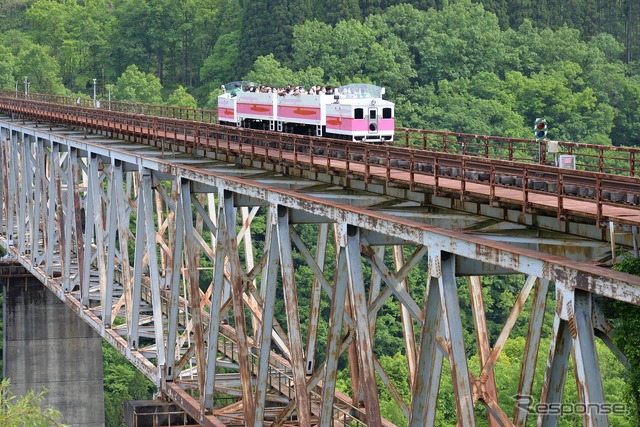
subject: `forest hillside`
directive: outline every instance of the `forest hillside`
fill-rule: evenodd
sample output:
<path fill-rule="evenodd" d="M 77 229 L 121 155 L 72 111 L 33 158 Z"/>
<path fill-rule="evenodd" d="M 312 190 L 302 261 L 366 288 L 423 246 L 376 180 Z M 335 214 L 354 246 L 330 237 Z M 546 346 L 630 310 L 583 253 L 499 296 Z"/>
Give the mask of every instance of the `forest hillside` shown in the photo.
<path fill-rule="evenodd" d="M 640 144 L 640 3 L 635 0 L 604 2 L 593 0 L 488 0 L 476 3 L 469 0 L 360 1 L 356 0 L 287 1 L 283 0 L 110 0 L 4 0 L 1 6 L 3 18 L 0 22 L 0 89 L 21 90 L 26 76 L 31 91 L 91 96 L 95 79 L 98 96 L 124 101 L 174 104 L 212 108 L 221 83 L 245 78 L 269 84 L 343 84 L 362 81 L 385 86 L 388 99 L 396 102 L 397 123 L 402 126 L 529 138 L 535 117 L 548 118 L 550 139 L 633 146 Z"/>
<path fill-rule="evenodd" d="M 297 84 L 306 85 L 369 82 L 386 87 L 386 98 L 396 103 L 396 124 L 401 126 L 513 137 L 531 138 L 535 117 L 547 118 L 550 139 L 613 145 L 640 146 L 640 2 L 633 0 L 606 2 L 595 0 L 296 0 L 0 0 L 0 90 L 43 92 L 72 96 L 109 98 L 120 101 L 213 108 L 222 83 L 243 79 L 276 85 Z M 630 412 L 610 417 L 611 426 L 638 426 L 637 403 L 640 399 L 640 318 L 637 307 L 606 306 L 619 331 L 617 344 L 624 350 L 634 369 L 626 370 L 605 346 L 598 346 L 607 400 L 626 404 Z M 105 381 L 107 426 L 121 426 L 121 400 L 150 397 L 154 388 L 113 350 L 105 348 Z M 406 399 L 410 393 L 406 370 L 396 349 L 403 348 L 401 331 L 388 327 L 398 323 L 398 307 L 389 302 L 381 311 L 376 329 L 377 356 Z M 487 326 L 494 339 L 508 315 L 522 277 L 494 277 L 483 283 L 490 313 Z M 504 349 L 496 376 L 500 395 L 508 399 L 516 390 L 527 325 L 521 320 Z M 450 380 L 443 378 L 436 424 L 455 426 L 455 408 Z M 406 425 L 401 411 L 390 396 L 380 395 L 384 416 L 398 425 Z M 460 292 L 467 337 L 472 341 L 473 330 L 466 285 L 461 279 Z M 299 267 L 295 279 L 301 294 L 310 290 L 312 274 Z M 637 262 L 628 259 L 617 268 L 640 274 Z M 562 418 L 560 426 L 580 425 L 577 416 Z M 536 372 L 536 387 L 541 387 L 544 355 Z M 343 371 L 338 385 L 348 393 L 348 373 Z M 554 315 L 545 317 L 545 334 L 549 335 Z M 565 399 L 577 401 L 576 389 L 565 392 Z M 468 353 L 471 367 L 478 367 L 477 354 Z M 415 277 L 411 288 L 420 289 Z"/>

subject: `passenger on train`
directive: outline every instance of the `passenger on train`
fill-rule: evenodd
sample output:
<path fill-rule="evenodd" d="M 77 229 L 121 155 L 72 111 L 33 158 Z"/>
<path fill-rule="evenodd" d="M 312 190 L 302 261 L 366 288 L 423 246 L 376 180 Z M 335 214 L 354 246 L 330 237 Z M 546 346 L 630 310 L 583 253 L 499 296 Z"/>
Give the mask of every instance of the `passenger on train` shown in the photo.
<path fill-rule="evenodd" d="M 235 86 L 233 90 L 231 90 L 230 95 L 231 97 L 235 97 L 239 91 L 240 92 L 242 90 L 241 85 L 238 83 L 237 83 L 233 86 Z"/>

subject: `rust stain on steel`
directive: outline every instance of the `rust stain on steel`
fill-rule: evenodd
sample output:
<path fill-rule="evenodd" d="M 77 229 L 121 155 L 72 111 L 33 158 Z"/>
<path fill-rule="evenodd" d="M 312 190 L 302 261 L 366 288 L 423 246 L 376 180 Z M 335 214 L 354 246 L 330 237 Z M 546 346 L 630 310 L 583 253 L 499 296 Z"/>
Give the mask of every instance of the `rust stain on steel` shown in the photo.
<path fill-rule="evenodd" d="M 226 427 L 223 423 L 214 416 L 200 413 L 200 403 L 197 401 L 183 390 L 180 386 L 172 382 L 167 382 L 166 387 L 163 391 L 170 399 L 178 404 L 182 408 L 203 427 Z"/>
<path fill-rule="evenodd" d="M 53 278 L 49 278 L 42 269 L 33 265 L 30 259 L 20 256 L 18 258 L 17 248 L 9 247 L 11 253 L 26 270 L 52 292 L 74 313 L 81 318 L 92 328 L 122 354 L 139 370 L 153 382 L 157 375 L 155 366 L 136 352 L 129 352 L 126 341 L 114 330 L 106 328 L 104 334 L 101 333 L 101 319 L 89 310 L 83 308 L 80 301 L 65 293 L 62 288 Z M 6 239 L 0 236 L 0 240 L 6 248 Z"/>
<path fill-rule="evenodd" d="M 242 178 L 225 176 L 220 173 L 203 171 L 193 167 L 172 165 L 172 174 L 178 176 L 189 176 L 195 180 L 206 182 L 213 179 L 214 184 L 242 194 L 248 194 L 282 205 L 320 215 L 337 221 L 341 220 L 363 228 L 402 237 L 420 244 L 424 243 L 425 233 L 437 235 L 442 239 L 439 243 L 448 245 L 450 252 L 461 254 L 465 245 L 472 248 L 472 253 L 464 256 L 474 256 L 479 260 L 510 268 L 518 271 L 532 273 L 539 277 L 562 282 L 572 271 L 577 279 L 576 283 L 568 285 L 606 296 L 640 305 L 640 277 L 613 271 L 584 262 L 575 261 L 502 242 L 486 240 L 480 236 L 468 234 L 460 231 L 445 229 L 370 209 L 327 200 L 290 190 L 277 188 Z M 623 290 L 609 286 L 613 280 L 625 285 Z M 597 277 L 604 279 L 607 286 L 602 286 Z"/>
<path fill-rule="evenodd" d="M 571 336 L 574 340 L 577 338 L 578 330 L 577 323 L 573 309 L 572 302 L 573 301 L 567 301 L 566 307 L 567 311 L 569 330 Z"/>
<path fill-rule="evenodd" d="M 556 313 L 559 314 L 562 312 L 563 303 L 564 299 L 562 291 L 560 289 L 556 289 Z"/>

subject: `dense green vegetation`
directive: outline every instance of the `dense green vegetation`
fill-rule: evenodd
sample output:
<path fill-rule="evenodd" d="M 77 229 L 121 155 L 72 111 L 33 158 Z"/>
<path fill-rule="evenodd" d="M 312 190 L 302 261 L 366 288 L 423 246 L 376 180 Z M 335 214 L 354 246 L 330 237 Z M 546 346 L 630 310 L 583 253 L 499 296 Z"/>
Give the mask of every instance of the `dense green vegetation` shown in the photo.
<path fill-rule="evenodd" d="M 119 427 L 123 425 L 123 402 L 129 400 L 144 400 L 151 399 L 156 389 L 153 383 L 146 378 L 140 371 L 135 368 L 116 350 L 108 344 L 103 341 L 103 362 L 104 368 L 103 375 L 105 387 L 104 391 L 105 395 L 105 427 Z"/>
<path fill-rule="evenodd" d="M 24 396 L 19 397 L 14 395 L 11 390 L 11 385 L 9 379 L 3 379 L 0 383 L 0 424 L 4 427 L 20 427 L 24 426 L 41 427 L 61 426 L 60 420 L 62 415 L 57 411 L 49 407 L 43 407 L 43 403 L 46 392 L 46 389 L 38 392 L 30 391 Z"/>
<path fill-rule="evenodd" d="M 387 98 L 396 102 L 397 123 L 404 126 L 529 138 L 535 117 L 548 118 L 550 138 L 603 144 L 640 145 L 640 4 L 635 0 L 604 2 L 592 0 L 409 0 L 302 0 L 295 2 L 276 0 L 67 0 L 6 0 L 0 27 L 0 89 L 23 92 L 25 76 L 32 91 L 90 97 L 95 77 L 98 97 L 124 101 L 213 108 L 220 83 L 244 78 L 276 85 L 292 84 L 341 84 L 362 81 L 387 87 Z M 109 348 L 105 349 L 105 379 L 107 426 L 120 426 L 122 399 L 148 398 L 154 389 Z M 388 302 L 380 313 L 375 335 L 377 356 L 406 400 L 410 392 L 405 364 L 398 349 L 403 347 L 397 302 Z M 605 347 L 599 347 L 607 400 L 628 402 L 633 408 L 640 395 L 640 375 L 636 370 L 624 371 Z M 501 402 L 515 394 L 529 307 L 525 309 L 495 369 Z M 495 339 L 520 287 L 520 277 L 487 278 L 484 285 L 490 335 Z M 634 366 L 640 366 L 637 307 L 616 307 L 610 310 L 620 331 L 617 342 Z M 461 280 L 460 291 L 470 364 L 477 367 L 466 284 Z M 451 385 L 444 376 L 438 418 L 440 425 L 455 425 Z M 296 278 L 301 306 L 307 306 L 312 274 L 296 253 Z M 402 414 L 385 391 L 381 396 L 384 416 L 402 425 Z M 424 284 L 416 273 L 408 278 L 415 301 L 422 301 Z M 313 227 L 299 227 L 301 235 L 311 248 L 315 240 Z M 612 419 L 612 425 L 634 425 L 632 416 Z M 319 343 L 326 342 L 326 321 L 320 322 Z M 321 319 L 328 319 L 329 303 L 323 299 Z M 341 385 L 348 392 L 348 373 L 343 370 Z M 631 261 L 618 267 L 638 274 Z M 575 388 L 567 387 L 566 398 L 575 400 Z M 539 391 L 543 368 L 536 371 L 536 386 Z M 552 319 L 550 313 L 544 324 L 547 338 Z M 300 312 L 303 328 L 308 322 L 309 313 Z M 567 418 L 564 425 L 580 424 L 579 420 Z M 282 297 L 276 313 L 284 313 Z M 330 247 L 327 260 L 336 258 Z"/>
<path fill-rule="evenodd" d="M 640 143 L 640 66 L 640 32 L 639 27 L 640 4 L 633 0 L 613 2 L 547 0 L 543 1 L 465 0 L 365 1 L 349 0 L 297 1 L 194 0 L 175 2 L 168 0 L 89 0 L 83 1 L 17 0 L 6 2 L 0 28 L 1 47 L 0 88 L 22 91 L 26 75 L 32 91 L 91 95 L 95 77 L 99 96 L 128 101 L 211 107 L 220 84 L 245 77 L 271 84 L 330 84 L 368 81 L 387 87 L 387 97 L 397 103 L 397 124 L 414 127 L 529 138 L 535 117 L 547 117 L 550 125 L 549 138 L 607 144 L 634 145 Z"/>

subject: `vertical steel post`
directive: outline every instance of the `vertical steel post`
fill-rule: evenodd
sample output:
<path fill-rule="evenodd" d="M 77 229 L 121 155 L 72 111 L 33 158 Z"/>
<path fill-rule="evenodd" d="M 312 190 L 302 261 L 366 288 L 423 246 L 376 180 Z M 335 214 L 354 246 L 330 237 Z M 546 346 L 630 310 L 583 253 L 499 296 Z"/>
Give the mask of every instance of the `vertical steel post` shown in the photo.
<path fill-rule="evenodd" d="M 534 294 L 532 305 L 524 355 L 522 363 L 516 406 L 514 412 L 513 422 L 516 427 L 525 427 L 532 396 L 533 384 L 543 325 L 549 286 L 549 280 L 545 279 L 538 279 Z"/>
<path fill-rule="evenodd" d="M 594 330 L 592 320 L 592 297 L 590 293 L 576 288 L 574 295 L 573 319 L 575 326 L 575 331 L 570 329 L 574 341 L 573 352 L 574 364 L 579 398 L 585 409 L 583 416 L 584 425 L 590 426 L 609 427 L 609 422 L 606 410 L 603 406 L 605 402 L 599 361 L 595 341 Z"/>
<path fill-rule="evenodd" d="M 249 353 L 243 296 L 244 292 L 240 268 L 240 263 L 238 257 L 236 227 L 237 223 L 236 216 L 236 210 L 234 203 L 233 193 L 229 191 L 220 190 L 219 197 L 224 206 L 225 236 L 229 259 L 229 274 L 232 285 L 231 293 L 234 316 L 234 322 L 237 338 L 237 348 L 242 386 L 243 407 L 246 425 L 254 425 L 254 414 L 255 414 L 253 397 L 251 373 L 251 367 L 249 357 Z"/>
<path fill-rule="evenodd" d="M 126 317 L 127 320 L 131 318 L 131 314 L 132 306 L 131 302 L 132 294 L 132 278 L 130 264 L 128 243 L 130 222 L 129 207 L 126 197 L 123 178 L 124 174 L 122 162 L 116 160 L 112 175 L 112 179 L 114 191 L 111 193 L 115 196 L 111 203 L 116 205 L 110 208 L 116 215 L 115 223 L 111 228 L 118 227 L 113 231 L 118 233 L 119 248 L 121 268 L 123 293 Z M 126 324 L 129 334 L 131 329 L 129 324 Z M 112 317 L 115 317 L 118 313 L 112 312 Z M 112 251 L 115 252 L 115 243 Z"/>
<path fill-rule="evenodd" d="M 53 258 L 56 239 L 56 232 L 55 228 L 56 220 L 56 209 L 59 202 L 57 199 L 57 189 L 59 173 L 59 144 L 51 141 L 51 152 L 49 156 L 49 176 L 48 199 L 47 226 L 47 249 L 45 265 L 45 270 L 47 275 L 52 275 L 53 271 Z M 22 205 L 21 207 L 21 216 L 22 214 Z"/>
<path fill-rule="evenodd" d="M 464 342 L 455 274 L 455 256 L 447 252 L 441 252 L 441 273 L 439 280 L 443 320 L 450 344 L 450 365 L 459 424 L 464 427 L 475 426 L 475 418 L 472 394 Z"/>
<path fill-rule="evenodd" d="M 360 233 L 357 227 L 349 225 L 346 232 L 347 242 L 347 263 L 349 275 L 349 295 L 356 325 L 356 341 L 364 400 L 367 416 L 367 425 L 377 425 L 381 424 L 380 406 L 373 359 L 373 341 L 369 321 L 366 296 L 360 251 Z"/>
<path fill-rule="evenodd" d="M 156 345 L 158 373 L 159 380 L 163 374 L 161 371 L 166 365 L 165 347 L 164 338 L 164 328 L 162 314 L 162 302 L 160 292 L 160 278 L 158 268 L 156 241 L 156 236 L 153 211 L 152 177 L 149 170 L 145 170 L 142 176 L 141 188 L 140 192 L 144 194 L 145 228 L 146 252 L 148 259 L 153 317 Z"/>
<path fill-rule="evenodd" d="M 20 254 L 25 254 L 25 241 L 28 233 L 27 228 L 27 210 L 31 197 L 31 183 L 33 174 L 32 171 L 30 159 L 31 159 L 31 154 L 28 149 L 30 136 L 27 134 L 22 134 L 22 143 L 20 146 L 20 156 L 21 162 L 20 166 L 21 172 L 21 179 L 19 183 L 20 186 L 18 224 L 18 250 Z M 55 221 L 47 223 L 53 225 Z M 38 226 L 37 221 L 33 226 Z"/>
<path fill-rule="evenodd" d="M 112 324 L 112 312 L 115 269 L 116 237 L 118 226 L 118 208 L 117 204 L 118 196 L 118 192 L 122 192 L 122 188 L 116 186 L 117 181 L 114 175 L 122 173 L 122 165 L 120 160 L 114 159 L 111 164 L 111 175 L 108 179 L 107 194 L 109 193 L 107 209 L 107 222 L 105 226 L 107 233 L 107 239 L 106 243 L 107 247 L 106 268 L 106 278 L 103 303 L 105 308 L 103 322 L 104 326 L 110 328 Z"/>
<path fill-rule="evenodd" d="M 348 279 L 348 275 L 346 255 L 346 249 L 343 245 L 336 247 L 336 268 L 334 278 L 334 285 L 332 289 L 331 302 L 331 308 L 328 329 L 328 340 L 327 344 L 324 374 L 324 384 L 320 420 L 320 427 L 328 427 L 333 425 L 332 414 L 337 372 L 337 364 L 340 353 L 341 334 L 343 321 Z"/>
<path fill-rule="evenodd" d="M 173 243 L 171 259 L 172 260 L 168 279 L 169 293 L 169 307 L 167 331 L 167 346 L 166 381 L 174 380 L 176 375 L 175 368 L 175 363 L 176 359 L 179 355 L 176 350 L 176 344 L 179 331 L 180 295 L 181 277 L 182 273 L 183 249 L 185 236 L 184 215 L 184 209 L 179 192 L 181 187 L 181 183 L 179 179 L 178 182 L 173 182 L 172 198 L 175 203 L 175 213 L 172 232 L 175 237 Z M 217 354 L 217 335 L 214 341 L 209 341 L 210 345 L 209 347 L 214 349 L 214 354 Z M 213 305 L 210 315 L 213 316 L 218 312 Z M 208 360 L 207 365 L 212 362 Z M 205 391 L 205 402 L 207 400 Z"/>
<path fill-rule="evenodd" d="M 184 224 L 184 245 L 188 288 L 189 294 L 188 298 L 189 306 L 192 318 L 192 329 L 195 341 L 195 347 L 197 366 L 203 368 L 198 370 L 197 374 L 198 376 L 199 394 L 204 401 L 205 395 L 204 391 L 206 368 L 205 369 L 206 358 L 204 351 L 204 340 L 203 321 L 200 302 L 201 300 L 198 276 L 197 272 L 199 264 L 199 252 L 196 247 L 197 245 L 194 235 L 195 231 L 191 206 L 191 182 L 187 180 L 181 180 L 180 191 L 183 210 Z"/>
<path fill-rule="evenodd" d="M 213 405 L 213 400 L 216 360 L 218 352 L 218 343 L 222 298 L 223 289 L 225 285 L 225 258 L 228 254 L 224 233 L 227 233 L 224 229 L 225 225 L 224 221 L 217 221 L 217 226 L 215 236 L 212 230 L 212 242 L 215 242 L 215 249 L 214 272 L 212 283 L 212 287 L 210 311 L 208 342 L 209 346 L 207 352 L 205 388 L 205 408 L 210 409 Z M 209 194 L 209 210 L 211 219 L 222 218 L 221 214 L 216 215 L 213 202 L 214 198 L 212 194 Z"/>
<path fill-rule="evenodd" d="M 145 238 L 145 224 L 146 220 L 145 209 L 145 205 L 148 201 L 145 198 L 145 193 L 142 189 L 143 176 L 151 173 L 147 170 L 140 167 L 139 176 L 140 183 L 136 203 L 137 207 L 134 262 L 133 269 L 134 269 L 132 295 L 132 304 L 130 324 L 130 334 L 128 338 L 128 344 L 130 349 L 137 349 L 139 345 L 139 320 L 141 303 L 141 299 L 143 267 L 143 260 L 146 251 Z"/>
<path fill-rule="evenodd" d="M 289 230 L 289 217 L 288 208 L 279 205 L 277 215 L 277 235 L 280 258 L 283 289 L 288 329 L 289 340 L 291 344 L 291 361 L 298 412 L 298 418 L 301 425 L 311 425 L 309 399 L 306 384 L 306 377 L 305 360 L 302 345 L 302 339 L 298 309 L 297 289 L 295 284 L 293 258 Z"/>
<path fill-rule="evenodd" d="M 567 371 L 569 363 L 569 356 L 572 345 L 568 322 L 560 318 L 560 316 L 557 312 L 554 319 L 553 332 L 547 362 L 545 375 L 542 392 L 540 400 L 541 407 L 549 407 L 552 405 L 558 405 L 562 402 L 562 398 Z M 544 427 L 556 427 L 558 423 L 559 414 L 546 411 L 538 414 L 538 425 Z"/>
<path fill-rule="evenodd" d="M 265 242 L 268 244 L 268 260 L 264 270 L 263 279 L 267 279 L 261 283 L 261 291 L 263 299 L 262 314 L 262 325 L 260 329 L 260 335 L 255 336 L 256 343 L 259 347 L 259 363 L 258 374 L 256 380 L 255 403 L 255 426 L 262 425 L 264 417 L 268 384 L 268 375 L 270 370 L 269 359 L 271 347 L 273 322 L 274 318 L 278 269 L 280 262 L 280 256 L 277 237 L 278 216 L 278 205 L 271 205 L 267 218 L 267 227 L 271 229 L 270 239 Z"/>
<path fill-rule="evenodd" d="M 83 280 L 81 284 L 81 300 L 84 307 L 90 307 L 89 295 L 91 276 L 91 267 L 93 259 L 92 246 L 97 226 L 94 214 L 95 208 L 94 201 L 96 198 L 94 195 L 96 184 L 93 182 L 98 180 L 98 162 L 96 153 L 89 153 L 87 180 L 87 190 L 86 199 L 84 251 Z"/>
<path fill-rule="evenodd" d="M 309 325 L 307 336 L 307 343 L 305 367 L 307 375 L 313 374 L 315 359 L 315 352 L 318 323 L 320 312 L 322 287 L 318 278 L 315 274 L 312 284 L 310 302 Z M 317 240 L 315 262 L 322 272 L 324 271 L 328 234 L 328 223 L 323 223 L 318 226 L 318 236 Z"/>
<path fill-rule="evenodd" d="M 439 281 L 437 277 L 429 277 L 424 309 L 425 319 L 422 325 L 420 336 L 420 349 L 416 369 L 416 375 L 413 382 L 410 416 L 407 424 L 411 427 L 423 427 L 426 421 L 435 419 L 435 411 L 442 367 L 442 358 L 437 347 L 437 338 L 442 338 L 439 333 L 443 329 L 440 325 L 442 312 Z"/>

